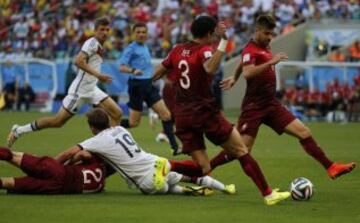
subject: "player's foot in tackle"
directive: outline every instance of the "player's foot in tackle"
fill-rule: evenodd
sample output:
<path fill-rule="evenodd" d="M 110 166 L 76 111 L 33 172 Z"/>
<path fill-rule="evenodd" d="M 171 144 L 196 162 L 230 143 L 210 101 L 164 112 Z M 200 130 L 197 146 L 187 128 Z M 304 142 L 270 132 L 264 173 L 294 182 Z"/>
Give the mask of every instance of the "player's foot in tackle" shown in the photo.
<path fill-rule="evenodd" d="M 328 174 L 330 178 L 335 179 L 344 174 L 351 172 L 356 166 L 357 165 L 353 162 L 347 164 L 337 163 L 333 163 L 327 170 Z"/>
<path fill-rule="evenodd" d="M 182 188 L 184 189 L 183 190 L 184 194 L 188 195 L 201 196 L 209 196 L 213 194 L 214 192 L 214 190 L 210 188 L 202 186 L 186 186 Z"/>
<path fill-rule="evenodd" d="M 272 193 L 271 194 L 264 197 L 264 203 L 267 205 L 274 205 L 281 201 L 288 199 L 290 196 L 291 195 L 290 192 L 284 191 L 286 192 L 279 192 L 279 189 L 273 189 Z"/>
<path fill-rule="evenodd" d="M 7 141 L 7 145 L 10 149 L 11 147 L 15 142 L 18 139 L 19 135 L 17 132 L 17 128 L 20 127 L 16 124 L 14 125 L 13 125 L 11 130 L 9 134 L 8 133 Z"/>
<path fill-rule="evenodd" d="M 231 195 L 236 193 L 236 188 L 234 184 L 228 184 L 230 185 L 225 185 L 225 189 L 223 191 L 224 193 L 229 194 Z"/>
<path fill-rule="evenodd" d="M 170 170 L 167 164 L 168 163 L 167 159 L 159 157 L 155 162 L 155 166 L 154 181 L 154 185 L 156 190 L 161 190 L 164 186 L 166 182 L 166 177 Z"/>

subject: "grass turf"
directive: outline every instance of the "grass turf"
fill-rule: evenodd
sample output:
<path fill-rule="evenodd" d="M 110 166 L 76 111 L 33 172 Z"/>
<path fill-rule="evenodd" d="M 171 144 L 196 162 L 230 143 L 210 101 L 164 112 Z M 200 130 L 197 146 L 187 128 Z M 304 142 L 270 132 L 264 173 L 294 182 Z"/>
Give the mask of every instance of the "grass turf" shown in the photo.
<path fill-rule="evenodd" d="M 304 153 L 296 139 L 287 136 L 279 137 L 267 127 L 262 127 L 253 150 L 253 155 L 258 161 L 271 186 L 286 189 L 294 178 L 301 176 L 309 178 L 315 186 L 315 195 L 309 202 L 298 202 L 289 200 L 278 205 L 269 207 L 264 205 L 261 196 L 251 181 L 242 171 L 239 163 L 235 161 L 219 168 L 213 172 L 213 176 L 226 184 L 235 183 L 238 191 L 236 195 L 229 195 L 217 193 L 210 197 L 195 197 L 172 195 L 164 195 L 146 196 L 137 191 L 128 189 L 123 180 L 117 175 L 110 177 L 107 181 L 106 190 L 100 194 L 43 196 L 13 195 L 7 195 L 1 190 L 0 195 L 0 222 L 88 222 L 190 222 L 293 222 L 325 222 L 360 222 L 360 176 L 357 168 L 351 174 L 344 176 L 334 181 L 329 179 L 320 165 Z M 53 156 L 90 136 L 84 116 L 76 116 L 60 129 L 50 129 L 26 135 L 19 139 L 14 146 L 13 150 L 27 152 L 38 155 L 48 155 Z M 309 126 L 318 142 L 330 157 L 340 161 L 356 161 L 359 165 L 360 157 L 360 124 L 339 125 L 341 124 L 311 123 Z M 130 130 L 134 137 L 143 149 L 164 157 L 173 158 L 168 145 L 155 142 L 156 130 L 160 130 L 160 123 L 155 131 L 148 128 L 146 116 L 140 127 Z M 45 115 L 38 113 L 14 113 L 0 112 L 0 119 L 1 126 L 0 133 L 1 144 L 4 145 L 7 134 L 13 123 L 23 124 Z M 0 161 L 0 176 L 18 176 L 22 175 L 20 171 L 6 163 Z M 219 151 L 215 146 L 208 144 L 208 150 L 210 158 Z M 188 159 L 183 154 L 175 159 Z M 230 120 L 235 121 L 236 117 L 231 114 Z"/>

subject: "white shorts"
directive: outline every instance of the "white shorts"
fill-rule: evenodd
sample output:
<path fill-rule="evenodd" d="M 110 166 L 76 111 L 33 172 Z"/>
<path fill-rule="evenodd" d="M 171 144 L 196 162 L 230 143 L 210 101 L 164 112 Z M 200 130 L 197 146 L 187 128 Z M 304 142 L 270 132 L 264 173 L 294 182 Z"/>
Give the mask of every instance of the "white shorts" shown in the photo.
<path fill-rule="evenodd" d="M 93 91 L 88 92 L 85 96 L 85 94 L 68 94 L 63 100 L 62 104 L 64 108 L 68 111 L 73 114 L 77 113 L 83 104 L 87 104 L 98 105 L 105 99 L 109 96 L 97 87 L 95 87 Z"/>
<path fill-rule="evenodd" d="M 160 190 L 156 190 L 154 184 L 154 179 L 153 175 L 155 171 L 155 167 L 152 173 L 152 174 L 147 175 L 144 179 L 139 186 L 141 190 L 144 194 L 165 194 L 168 192 L 169 188 L 170 187 L 176 184 L 181 181 L 182 175 L 175 172 L 169 172 L 167 176 L 166 177 L 166 182 L 167 182 Z M 170 169 L 170 163 L 168 161 L 167 165 L 169 166 Z"/>

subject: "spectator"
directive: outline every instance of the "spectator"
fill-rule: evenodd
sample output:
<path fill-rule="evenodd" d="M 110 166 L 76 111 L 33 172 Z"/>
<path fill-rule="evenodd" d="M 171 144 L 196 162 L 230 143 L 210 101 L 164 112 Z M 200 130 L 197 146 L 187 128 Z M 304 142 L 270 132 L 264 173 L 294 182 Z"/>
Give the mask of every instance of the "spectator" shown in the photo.
<path fill-rule="evenodd" d="M 113 19 L 113 37 L 109 46 L 124 45 L 128 43 L 131 38 L 129 28 L 135 23 L 141 21 L 145 22 L 149 25 L 150 37 L 148 43 L 151 49 L 152 56 L 163 57 L 171 47 L 190 32 L 187 20 L 200 14 L 207 13 L 218 18 L 231 21 L 231 26 L 235 27 L 237 35 L 231 34 L 229 39 L 234 39 L 234 46 L 238 47 L 227 55 L 235 55 L 249 39 L 250 35 L 246 34 L 253 31 L 253 18 L 260 13 L 275 13 L 278 18 L 278 30 L 285 30 L 284 34 L 293 28 L 305 19 L 313 19 L 318 20 L 329 17 L 347 19 L 358 19 L 360 12 L 358 3 L 354 1 L 319 1 L 285 0 L 281 1 L 267 0 L 246 0 L 242 1 L 226 0 L 207 0 L 195 1 L 165 0 L 151 1 L 145 0 L 123 1 L 107 0 L 97 1 L 93 0 L 89 1 L 69 0 L 61 2 L 55 0 L 43 1 L 10 1 L 0 1 L 1 12 L 0 25 L 0 57 L 4 54 L 6 47 L 10 44 L 12 48 L 16 49 L 19 55 L 39 57 L 50 59 L 74 56 L 85 39 L 89 38 L 93 24 L 89 23 L 92 18 L 102 16 L 106 14 Z M 120 54 L 122 47 L 113 47 L 110 53 L 104 56 L 111 59 Z"/>
<path fill-rule="evenodd" d="M 351 61 L 357 62 L 360 61 L 360 40 L 356 40 L 351 46 L 349 50 L 350 52 L 350 57 Z"/>
<path fill-rule="evenodd" d="M 337 50 L 329 56 L 329 61 L 334 62 L 344 62 L 346 61 L 346 57 L 344 53 L 343 54 L 339 48 L 338 50 Z"/>
<path fill-rule="evenodd" d="M 24 86 L 20 88 L 19 89 L 17 104 L 17 110 L 19 111 L 23 111 L 22 107 L 23 103 L 25 107 L 25 111 L 29 111 L 30 107 L 30 103 L 34 101 L 35 99 L 35 94 L 32 88 L 28 82 L 25 82 Z"/>

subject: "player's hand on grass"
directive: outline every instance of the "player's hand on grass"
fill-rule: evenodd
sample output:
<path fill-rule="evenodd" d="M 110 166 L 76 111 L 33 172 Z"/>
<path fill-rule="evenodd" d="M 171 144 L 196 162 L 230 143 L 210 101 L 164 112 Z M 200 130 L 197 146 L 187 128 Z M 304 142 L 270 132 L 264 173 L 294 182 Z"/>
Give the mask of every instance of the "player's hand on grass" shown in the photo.
<path fill-rule="evenodd" d="M 220 88 L 223 90 L 228 90 L 233 87 L 236 81 L 234 76 L 229 76 L 231 77 L 228 77 L 224 79 L 220 82 Z"/>
<path fill-rule="evenodd" d="M 101 82 L 109 84 L 112 83 L 112 77 L 111 76 L 100 74 L 102 75 L 98 76 L 99 81 L 101 81 Z"/>
<path fill-rule="evenodd" d="M 287 54 L 283 52 L 281 52 L 277 54 L 268 62 L 272 65 L 275 65 L 281 61 L 286 61 L 288 58 Z"/>
<path fill-rule="evenodd" d="M 217 28 L 216 33 L 217 31 L 217 35 L 218 35 L 223 39 L 227 40 L 228 38 L 226 33 L 227 29 L 225 22 L 219 22 Z"/>

